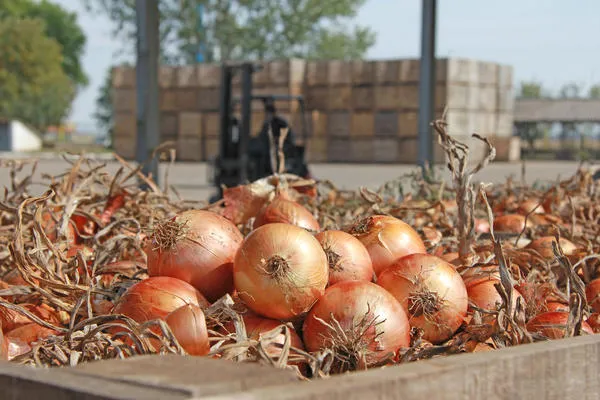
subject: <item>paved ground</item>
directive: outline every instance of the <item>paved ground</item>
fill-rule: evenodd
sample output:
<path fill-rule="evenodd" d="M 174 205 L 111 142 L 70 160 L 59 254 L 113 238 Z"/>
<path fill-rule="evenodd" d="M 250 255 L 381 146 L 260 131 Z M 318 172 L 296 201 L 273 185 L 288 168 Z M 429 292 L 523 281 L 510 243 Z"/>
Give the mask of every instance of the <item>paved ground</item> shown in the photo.
<path fill-rule="evenodd" d="M 394 179 L 415 169 L 412 165 L 312 164 L 310 168 L 314 176 L 323 179 L 328 179 L 334 182 L 341 188 L 353 189 L 361 186 L 376 187 L 386 182 Z M 208 182 L 209 169 L 205 163 L 178 163 L 170 170 L 169 181 L 181 193 L 184 198 L 192 200 L 204 200 L 214 191 Z M 526 180 L 531 183 L 536 180 L 555 180 L 558 176 L 567 177 L 576 171 L 578 163 L 555 161 L 551 162 L 526 162 Z M 477 179 L 488 182 L 500 182 L 505 180 L 509 175 L 513 175 L 516 179 L 521 179 L 521 163 L 493 163 L 477 175 Z M 64 172 L 68 165 L 65 161 L 58 159 L 39 158 L 37 180 L 41 173 L 56 175 Z M 8 169 L 4 167 L 0 169 L 0 188 L 10 183 Z M 118 169 L 119 164 L 111 160 L 106 160 L 108 170 L 114 172 Z M 164 176 L 166 165 L 161 165 L 161 176 Z M 6 159 L 9 155 L 1 154 L 0 158 Z"/>

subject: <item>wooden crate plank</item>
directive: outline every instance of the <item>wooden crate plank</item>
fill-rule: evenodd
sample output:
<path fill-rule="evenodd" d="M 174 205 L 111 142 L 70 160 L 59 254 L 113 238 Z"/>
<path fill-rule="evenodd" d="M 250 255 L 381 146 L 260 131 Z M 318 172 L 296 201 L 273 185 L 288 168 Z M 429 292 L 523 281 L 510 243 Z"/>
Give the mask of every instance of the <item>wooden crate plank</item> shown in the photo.
<path fill-rule="evenodd" d="M 418 136 L 418 112 L 414 111 L 403 111 L 398 114 L 398 135 L 402 137 L 414 137 Z"/>
<path fill-rule="evenodd" d="M 307 158 L 308 162 L 327 162 L 327 147 L 328 141 L 326 137 L 314 137 L 309 139 L 308 143 L 306 145 Z"/>
<path fill-rule="evenodd" d="M 327 109 L 330 110 L 347 110 L 351 109 L 352 105 L 352 88 L 349 86 L 341 86 L 339 87 L 331 87 L 327 89 L 328 94 Z"/>
<path fill-rule="evenodd" d="M 204 139 L 203 160 L 208 161 L 214 160 L 214 158 L 218 156 L 220 143 L 218 137 L 208 137 Z"/>
<path fill-rule="evenodd" d="M 354 86 L 352 89 L 352 103 L 351 105 L 354 110 L 373 110 L 375 107 L 374 93 L 375 89 L 373 86 Z"/>
<path fill-rule="evenodd" d="M 351 114 L 351 120 L 350 135 L 356 137 L 373 136 L 375 129 L 374 114 L 371 112 L 355 112 Z"/>
<path fill-rule="evenodd" d="M 202 133 L 202 114 L 198 112 L 183 112 L 179 114 L 178 131 L 178 136 L 181 137 L 186 136 L 197 137 L 201 137 Z"/>
<path fill-rule="evenodd" d="M 374 101 L 376 110 L 396 110 L 401 107 L 400 90 L 398 86 L 387 85 L 383 86 L 379 86 L 375 87 L 374 92 Z"/>
<path fill-rule="evenodd" d="M 127 137 L 136 138 L 136 133 L 137 119 L 136 114 L 132 113 L 124 112 L 116 112 L 114 115 L 114 132 L 115 136 Z"/>
<path fill-rule="evenodd" d="M 327 135 L 331 137 L 348 137 L 350 133 L 350 127 L 351 121 L 350 112 L 341 111 L 339 112 L 332 112 L 328 113 L 327 118 Z"/>
<path fill-rule="evenodd" d="M 136 79 L 135 68 L 127 66 L 119 66 L 112 69 L 112 87 L 119 89 L 124 88 L 135 88 L 136 84 Z"/>
<path fill-rule="evenodd" d="M 188 65 L 184 66 L 178 66 L 176 72 L 176 82 L 178 88 L 191 88 L 198 87 L 199 83 L 198 70 L 195 65 Z"/>
<path fill-rule="evenodd" d="M 176 144 L 176 159 L 180 161 L 193 161 L 195 162 L 202 161 L 203 156 L 202 147 L 202 138 L 198 136 L 199 137 L 178 137 Z"/>
<path fill-rule="evenodd" d="M 362 137 L 353 137 L 350 141 L 349 161 L 357 163 L 368 163 L 373 162 L 373 145 L 374 147 L 373 139 L 369 137 L 366 138 Z"/>
<path fill-rule="evenodd" d="M 480 84 L 484 85 L 497 86 L 498 84 L 498 71 L 499 65 L 495 63 L 489 62 L 484 62 L 481 61 L 477 62 L 478 74 L 478 80 Z"/>
<path fill-rule="evenodd" d="M 400 74 L 402 61 L 400 60 L 383 60 L 379 61 L 374 61 L 374 82 L 379 85 L 386 84 L 396 84 L 400 82 L 401 72 Z"/>
<path fill-rule="evenodd" d="M 162 112 L 160 116 L 160 132 L 161 138 L 168 136 L 172 137 L 176 137 L 178 132 L 178 117 L 177 113 L 166 113 Z"/>
<path fill-rule="evenodd" d="M 311 124 L 310 129 L 312 136 L 322 137 L 327 135 L 327 114 L 323 112 L 317 111 L 312 111 L 310 116 Z"/>
<path fill-rule="evenodd" d="M 306 106 L 308 110 L 315 110 L 324 111 L 328 109 L 328 101 L 329 89 L 326 87 L 308 87 L 307 90 L 306 102 Z"/>
<path fill-rule="evenodd" d="M 200 101 L 200 94 L 197 89 L 193 88 L 182 88 L 177 90 L 176 99 L 176 111 L 197 111 L 201 109 L 199 105 Z"/>
<path fill-rule="evenodd" d="M 199 64 L 197 67 L 198 85 L 203 88 L 219 88 L 221 84 L 221 66 L 218 64 Z"/>
<path fill-rule="evenodd" d="M 328 84 L 333 86 L 342 85 L 350 85 L 352 82 L 352 63 L 348 61 L 342 60 L 330 60 L 328 67 Z"/>
<path fill-rule="evenodd" d="M 159 105 L 160 111 L 177 111 L 177 90 L 173 89 L 168 89 L 160 91 Z"/>
<path fill-rule="evenodd" d="M 497 71 L 498 74 L 497 79 L 497 83 L 498 87 L 503 88 L 513 88 L 513 67 L 509 65 L 499 65 Z"/>
<path fill-rule="evenodd" d="M 477 61 L 468 59 L 449 58 L 447 62 L 447 80 L 451 83 L 460 83 L 474 85 L 479 83 L 479 71 Z"/>
<path fill-rule="evenodd" d="M 329 84 L 328 77 L 328 71 L 329 61 L 311 61 L 306 64 L 305 82 L 309 86 L 326 86 Z"/>
<path fill-rule="evenodd" d="M 478 110 L 482 111 L 486 111 L 493 112 L 497 109 L 498 105 L 498 90 L 496 86 L 480 86 L 478 94 Z"/>
<path fill-rule="evenodd" d="M 464 85 L 455 84 L 451 84 L 447 86 L 447 104 L 448 108 L 455 109 L 468 109 L 468 87 Z"/>
<path fill-rule="evenodd" d="M 220 106 L 220 92 L 218 88 L 205 88 L 200 91 L 198 95 L 198 111 L 218 111 Z"/>
<path fill-rule="evenodd" d="M 376 62 L 372 61 L 360 60 L 354 60 L 351 65 L 352 71 L 352 84 L 357 85 L 366 85 L 370 86 L 374 84 L 375 78 L 375 68 Z"/>
<path fill-rule="evenodd" d="M 112 94 L 113 104 L 113 108 L 115 112 L 129 112 L 134 113 L 136 112 L 137 94 L 135 89 L 115 89 Z"/>
<path fill-rule="evenodd" d="M 373 141 L 373 161 L 377 163 L 389 163 L 398 162 L 399 150 L 399 142 L 397 138 L 375 138 Z"/>
<path fill-rule="evenodd" d="M 161 66 L 159 69 L 159 88 L 172 88 L 176 86 L 176 75 L 177 67 L 169 66 Z"/>
<path fill-rule="evenodd" d="M 378 137 L 394 137 L 398 136 L 399 126 L 398 127 L 399 119 L 399 112 L 377 112 L 374 117 L 374 135 Z"/>
<path fill-rule="evenodd" d="M 116 153 L 122 157 L 128 160 L 135 159 L 136 153 L 136 145 L 137 141 L 135 136 L 115 136 L 113 139 L 113 148 Z"/>
<path fill-rule="evenodd" d="M 399 70 L 399 77 L 398 81 L 401 83 L 418 83 L 420 75 L 420 63 L 419 59 L 407 59 L 400 61 Z"/>
<path fill-rule="evenodd" d="M 405 110 L 417 110 L 419 107 L 419 89 L 418 85 L 412 84 L 410 85 L 405 85 L 399 86 L 400 107 Z"/>
<path fill-rule="evenodd" d="M 327 147 L 327 162 L 349 162 L 350 145 L 350 141 L 346 138 L 328 138 Z"/>
<path fill-rule="evenodd" d="M 203 136 L 210 137 L 218 137 L 220 134 L 220 114 L 217 112 L 208 112 L 203 114 Z"/>

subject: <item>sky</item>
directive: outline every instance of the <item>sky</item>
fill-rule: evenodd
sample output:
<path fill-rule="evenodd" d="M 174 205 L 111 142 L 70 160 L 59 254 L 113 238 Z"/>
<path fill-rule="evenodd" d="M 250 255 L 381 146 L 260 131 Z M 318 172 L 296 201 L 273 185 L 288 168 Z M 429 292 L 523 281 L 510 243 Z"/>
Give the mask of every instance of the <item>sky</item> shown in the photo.
<path fill-rule="evenodd" d="M 542 82 L 547 89 L 557 91 L 563 83 L 574 82 L 587 86 L 600 81 L 600 0 L 594 0 L 502 0 L 439 0 L 436 53 L 438 57 L 461 57 L 512 65 L 514 69 L 514 82 L 534 79 Z M 377 42 L 368 54 L 368 59 L 412 58 L 420 56 L 421 0 L 368 0 L 361 9 L 356 19 L 357 24 L 371 27 L 377 34 Z M 124 56 L 118 56 L 123 48 L 121 41 L 111 38 L 111 22 L 102 15 L 92 15 L 84 9 L 82 0 L 53 0 L 67 9 L 77 12 L 79 22 L 87 36 L 87 46 L 83 62 L 84 68 L 90 79 L 90 84 L 78 94 L 74 104 L 71 119 L 81 130 L 93 130 L 95 126 L 93 115 L 95 108 L 95 100 L 108 68 Z"/>

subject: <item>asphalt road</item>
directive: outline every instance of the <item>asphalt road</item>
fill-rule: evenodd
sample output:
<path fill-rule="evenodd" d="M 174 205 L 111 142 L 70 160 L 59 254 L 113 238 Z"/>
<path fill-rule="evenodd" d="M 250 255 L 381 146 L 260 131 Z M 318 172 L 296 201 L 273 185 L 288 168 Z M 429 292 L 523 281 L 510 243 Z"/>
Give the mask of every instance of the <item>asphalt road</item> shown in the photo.
<path fill-rule="evenodd" d="M 415 166 L 407 165 L 340 164 L 313 164 L 309 167 L 314 177 L 321 179 L 328 179 L 335 183 L 338 187 L 346 189 L 354 189 L 364 186 L 371 188 L 376 188 L 388 181 L 393 180 L 403 175 L 415 170 Z M 206 200 L 214 190 L 210 185 L 208 179 L 209 169 L 206 163 L 177 163 L 169 170 L 169 181 L 179 192 L 183 198 L 190 200 Z M 543 162 L 526 162 L 526 181 L 532 183 L 536 180 L 546 181 L 569 176 L 575 172 L 579 164 L 575 162 L 563 162 L 559 161 Z M 516 179 L 521 179 L 522 163 L 498 163 L 491 164 L 474 177 L 478 181 L 499 183 L 505 181 L 507 177 L 511 175 Z M 39 182 L 42 173 L 53 175 L 64 173 L 68 165 L 63 159 L 38 159 L 38 166 L 35 181 Z M 0 187 L 10 185 L 10 179 L 8 167 L 0 167 Z M 121 166 L 118 162 L 111 160 L 105 160 L 107 170 L 114 173 Z M 164 176 L 167 166 L 163 163 L 160 168 L 160 175 Z M 36 184 L 37 191 L 41 193 L 44 189 L 43 185 Z M 2 155 L 0 159 L 8 159 L 8 155 Z M 446 177 L 450 176 L 445 172 Z"/>

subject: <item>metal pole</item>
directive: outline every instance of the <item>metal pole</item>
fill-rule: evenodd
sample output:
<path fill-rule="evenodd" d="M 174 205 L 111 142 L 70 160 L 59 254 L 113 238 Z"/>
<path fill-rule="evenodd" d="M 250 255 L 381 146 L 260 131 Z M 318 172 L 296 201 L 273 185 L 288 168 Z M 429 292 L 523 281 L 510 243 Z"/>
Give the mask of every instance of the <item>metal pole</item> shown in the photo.
<path fill-rule="evenodd" d="M 156 157 L 151 159 L 153 150 L 159 145 L 159 97 L 158 76 L 159 44 L 159 23 L 158 0 L 136 0 L 137 46 L 136 78 L 137 110 L 137 134 L 136 161 L 144 165 L 142 172 L 147 175 L 151 174 L 154 181 L 158 184 L 159 179 L 158 170 L 158 161 Z"/>
<path fill-rule="evenodd" d="M 248 144 L 250 137 L 251 122 L 252 84 L 252 77 L 254 65 L 250 63 L 246 63 L 241 66 L 242 92 L 241 115 L 241 126 L 239 140 L 240 169 L 239 178 L 241 184 L 245 184 L 248 177 Z"/>
<path fill-rule="evenodd" d="M 435 96 L 436 74 L 435 49 L 436 29 L 436 18 L 437 0 L 422 0 L 422 25 L 421 48 L 420 71 L 419 96 L 419 108 L 418 125 L 419 133 L 418 164 L 422 169 L 426 164 L 433 165 L 433 139 L 431 123 L 435 114 Z"/>

